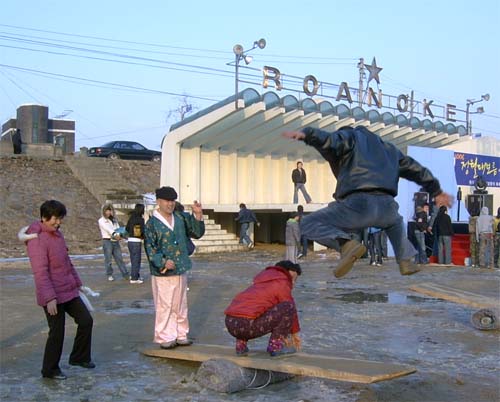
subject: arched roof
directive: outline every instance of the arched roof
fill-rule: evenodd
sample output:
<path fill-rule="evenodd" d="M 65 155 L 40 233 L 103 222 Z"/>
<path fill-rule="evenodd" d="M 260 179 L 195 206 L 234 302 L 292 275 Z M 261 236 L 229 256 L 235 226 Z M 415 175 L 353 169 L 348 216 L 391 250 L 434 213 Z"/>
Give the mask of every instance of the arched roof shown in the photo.
<path fill-rule="evenodd" d="M 351 107 L 345 104 L 334 105 L 325 100 L 308 98 L 301 100 L 292 95 L 279 96 L 274 92 L 267 92 L 261 95 L 255 90 L 249 88 L 209 107 L 171 126 L 170 131 L 167 135 L 175 137 L 175 141 L 183 148 L 217 149 L 221 151 L 281 156 L 292 155 L 298 152 L 304 157 L 318 158 L 319 154 L 311 147 L 304 147 L 302 143 L 287 140 L 281 137 L 281 132 L 289 130 L 300 130 L 307 126 L 333 131 L 345 125 L 362 125 L 403 149 L 410 145 L 436 148 L 453 143 L 466 133 L 465 127 L 414 117 L 409 118 L 403 114 L 395 115 L 389 112 L 381 113 L 375 109 L 365 110 L 359 106 Z"/>

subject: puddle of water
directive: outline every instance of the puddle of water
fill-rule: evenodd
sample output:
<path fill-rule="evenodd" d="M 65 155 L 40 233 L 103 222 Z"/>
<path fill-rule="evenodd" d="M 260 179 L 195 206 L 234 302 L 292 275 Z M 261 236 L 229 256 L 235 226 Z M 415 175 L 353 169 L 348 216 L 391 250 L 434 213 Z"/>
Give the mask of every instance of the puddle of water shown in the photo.
<path fill-rule="evenodd" d="M 395 305 L 408 304 L 412 304 L 428 302 L 436 302 L 441 300 L 423 297 L 408 295 L 399 292 L 377 293 L 368 293 L 360 291 L 354 291 L 356 292 L 343 293 L 336 296 L 329 296 L 325 299 L 333 299 L 342 301 L 348 303 L 362 304 L 367 302 L 378 303 L 397 304 Z"/>
<path fill-rule="evenodd" d="M 83 255 L 70 255 L 71 260 L 92 260 L 100 258 L 103 258 L 103 254 L 87 254 Z M 0 263 L 5 262 L 27 262 L 29 261 L 29 257 L 9 257 L 7 258 L 0 258 Z M 125 252 L 124 255 L 126 255 Z"/>
<path fill-rule="evenodd" d="M 100 258 L 102 258 L 105 256 L 102 254 L 86 254 L 84 255 L 70 255 L 70 258 L 74 260 L 92 260 Z M 125 254 L 124 252 L 123 254 Z"/>
<path fill-rule="evenodd" d="M 7 262 L 24 262 L 29 261 L 29 257 L 13 257 L 11 258 L 0 258 L 0 263 Z"/>
<path fill-rule="evenodd" d="M 110 314 L 126 315 L 131 314 L 150 314 L 154 312 L 154 305 L 152 300 L 136 300 L 131 302 L 113 301 L 104 302 L 101 306 L 95 309 Z"/>
<path fill-rule="evenodd" d="M 33 276 L 31 271 L 28 272 L 21 275 L 8 275 L 2 276 L 2 280 L 6 282 L 9 282 L 9 286 L 16 285 L 16 284 L 24 286 L 26 286 L 26 283 L 31 282 L 32 284 L 33 280 Z"/>

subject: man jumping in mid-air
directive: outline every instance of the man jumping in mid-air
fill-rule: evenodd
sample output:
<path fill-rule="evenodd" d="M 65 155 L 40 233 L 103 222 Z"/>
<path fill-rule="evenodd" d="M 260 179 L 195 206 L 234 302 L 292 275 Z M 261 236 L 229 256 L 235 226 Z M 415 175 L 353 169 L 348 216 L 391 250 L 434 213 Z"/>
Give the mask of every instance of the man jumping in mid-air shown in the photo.
<path fill-rule="evenodd" d="M 394 145 L 385 141 L 364 127 L 344 127 L 332 133 L 309 127 L 301 131 L 289 131 L 281 133 L 285 138 L 300 140 L 317 149 L 329 164 L 337 182 L 334 198 L 337 199 L 326 207 L 304 217 L 301 223 L 301 233 L 307 238 L 330 248 L 340 248 L 341 258 L 334 274 L 338 278 L 347 274 L 353 266 L 354 262 L 366 253 L 366 247 L 353 238 L 353 234 L 367 227 L 377 227 L 385 230 L 392 244 L 402 275 L 412 275 L 420 270 L 411 262 L 416 251 L 406 236 L 402 217 L 398 212 L 399 207 L 394 198 L 397 194 L 399 177 L 418 183 L 434 198 L 437 205 L 451 206 L 453 199 L 449 194 L 442 192 L 439 182 L 429 170 L 410 157 L 405 155 Z"/>

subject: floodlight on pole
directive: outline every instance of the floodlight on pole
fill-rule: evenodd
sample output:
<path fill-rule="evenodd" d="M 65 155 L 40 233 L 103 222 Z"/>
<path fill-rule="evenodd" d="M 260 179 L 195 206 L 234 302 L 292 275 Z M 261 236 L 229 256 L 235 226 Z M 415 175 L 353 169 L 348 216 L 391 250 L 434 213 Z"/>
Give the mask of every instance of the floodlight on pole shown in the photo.
<path fill-rule="evenodd" d="M 466 102 L 466 131 L 468 136 L 472 136 L 472 126 L 470 118 L 471 113 L 472 114 L 479 114 L 484 113 L 484 107 L 478 107 L 476 111 L 477 112 L 470 112 L 470 108 L 473 104 L 478 103 L 484 101 L 489 101 L 490 99 L 490 95 L 491 94 L 488 93 L 481 95 L 481 98 L 476 100 L 471 99 L 467 99 Z"/>
<path fill-rule="evenodd" d="M 253 61 L 253 57 L 246 54 L 256 48 L 263 49 L 266 47 L 266 40 L 262 38 L 254 42 L 252 47 L 248 50 L 244 50 L 243 46 L 239 44 L 233 45 L 233 52 L 235 55 L 235 107 L 238 108 L 238 95 L 239 89 L 238 85 L 239 81 L 239 64 L 241 60 L 244 60 L 245 64 L 248 65 Z"/>

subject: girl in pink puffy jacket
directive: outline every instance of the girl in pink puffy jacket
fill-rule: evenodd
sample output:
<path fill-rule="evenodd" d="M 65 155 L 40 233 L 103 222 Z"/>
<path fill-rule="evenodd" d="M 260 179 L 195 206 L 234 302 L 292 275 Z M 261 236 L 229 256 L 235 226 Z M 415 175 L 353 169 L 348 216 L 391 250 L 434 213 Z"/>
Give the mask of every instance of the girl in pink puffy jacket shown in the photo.
<path fill-rule="evenodd" d="M 80 298 L 79 291 L 82 283 L 69 257 L 67 248 L 63 235 L 59 229 L 62 221 L 66 214 L 66 208 L 61 202 L 54 200 L 43 202 L 40 208 L 41 221 L 37 221 L 31 224 L 26 232 L 32 239 L 27 242 L 27 247 L 35 282 L 37 302 L 44 310 L 49 328 L 41 372 L 43 377 L 59 380 L 67 379 L 59 367 L 63 346 L 65 326 L 65 313 L 69 314 L 78 326 L 72 351 L 69 357 L 69 364 L 93 369 L 95 365 L 91 359 L 91 343 L 93 320 L 87 308 Z"/>

